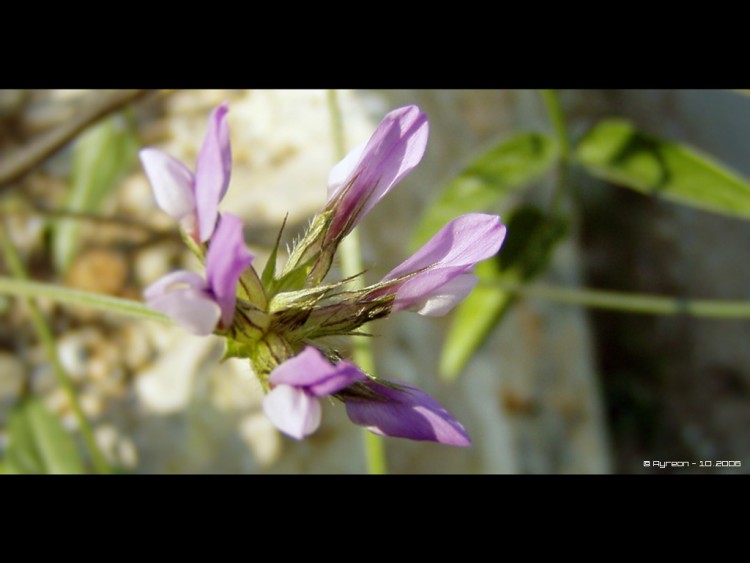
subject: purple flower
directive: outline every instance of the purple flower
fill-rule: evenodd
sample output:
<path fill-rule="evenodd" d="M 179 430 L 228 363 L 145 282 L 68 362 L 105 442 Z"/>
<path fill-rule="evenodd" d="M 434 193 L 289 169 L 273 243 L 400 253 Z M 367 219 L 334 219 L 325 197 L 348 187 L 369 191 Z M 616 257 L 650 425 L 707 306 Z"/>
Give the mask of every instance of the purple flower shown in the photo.
<path fill-rule="evenodd" d="M 387 385 L 368 380 L 363 384 L 379 398 L 373 399 L 365 399 L 357 397 L 349 397 L 345 399 L 347 413 L 352 422 L 365 427 L 372 432 L 378 435 L 404 438 L 421 441 L 431 441 L 454 446 L 465 447 L 471 445 L 471 441 L 465 429 L 444 407 L 428 394 L 414 387 L 400 383 L 391 382 Z"/>
<path fill-rule="evenodd" d="M 328 209 L 332 209 L 334 214 L 325 242 L 338 241 L 344 238 L 373 207 L 402 179 L 419 163 L 426 149 L 429 128 L 426 114 L 422 113 L 417 106 L 412 105 L 393 110 L 385 116 L 368 142 L 355 148 L 331 170 L 328 179 Z"/>
<path fill-rule="evenodd" d="M 241 220 L 232 214 L 222 214 L 206 255 L 206 280 L 193 272 L 179 271 L 171 273 L 152 284 L 144 290 L 144 297 L 150 307 L 169 316 L 191 333 L 202 335 L 212 334 L 220 321 L 224 328 L 231 326 L 235 311 L 237 283 L 241 275 L 250 265 L 254 257 L 245 247 Z"/>
<path fill-rule="evenodd" d="M 264 398 L 263 407 L 265 414 L 277 428 L 293 438 L 300 440 L 317 430 L 320 424 L 322 411 L 319 398 L 335 393 L 357 381 L 367 379 L 351 362 L 342 361 L 335 365 L 331 364 L 316 348 L 308 346 L 301 353 L 277 366 L 271 373 L 269 379 L 272 389 Z"/>
<path fill-rule="evenodd" d="M 231 170 L 231 152 L 228 125 L 226 119 L 229 105 L 225 102 L 210 113 L 208 130 L 197 160 L 195 175 L 179 161 L 162 151 L 152 148 L 142 149 L 139 154 L 142 164 L 152 186 L 157 203 L 162 210 L 180 222 L 186 233 L 198 242 L 206 242 L 214 232 L 218 215 L 218 205 L 228 189 Z"/>
<path fill-rule="evenodd" d="M 494 256 L 498 251 L 505 237 L 506 229 L 498 216 L 475 213 L 461 216 L 451 221 L 412 256 L 385 276 L 383 282 L 411 275 L 402 281 L 373 292 L 370 297 L 395 294 L 392 312 L 410 309 L 423 315 L 436 316 L 445 314 L 468 295 L 477 283 L 477 278 L 471 271 L 477 262 Z"/>
<path fill-rule="evenodd" d="M 308 346 L 299 354 L 276 367 L 271 373 L 269 379 L 272 389 L 263 400 L 263 408 L 266 415 L 277 428 L 288 435 L 299 440 L 312 433 L 319 427 L 322 411 L 319 398 L 336 394 L 345 402 L 348 415 L 353 422 L 379 435 L 405 438 L 424 441 L 432 441 L 455 446 L 468 446 L 471 442 L 463 426 L 441 405 L 433 398 L 419 389 L 407 385 L 388 382 L 379 383 L 369 379 L 350 361 L 341 361 L 334 366 L 315 347 Z"/>

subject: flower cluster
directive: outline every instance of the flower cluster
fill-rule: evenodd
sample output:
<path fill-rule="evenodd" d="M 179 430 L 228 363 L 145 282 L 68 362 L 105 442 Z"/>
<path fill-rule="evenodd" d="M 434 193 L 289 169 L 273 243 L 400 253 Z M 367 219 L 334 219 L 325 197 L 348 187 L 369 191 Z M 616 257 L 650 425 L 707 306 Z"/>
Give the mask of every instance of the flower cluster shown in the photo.
<path fill-rule="evenodd" d="M 355 292 L 346 288 L 347 279 L 324 284 L 338 246 L 372 208 L 422 160 L 428 141 L 428 117 L 414 105 L 396 109 L 385 117 L 369 140 L 353 150 L 331 170 L 328 180 L 328 203 L 314 218 L 305 236 L 295 244 L 281 272 L 275 268 L 279 241 L 260 276 L 253 266 L 254 256 L 246 249 L 241 219 L 219 211 L 219 205 L 228 188 L 231 170 L 231 153 L 226 103 L 211 112 L 208 129 L 193 173 L 179 161 L 157 149 L 146 148 L 139 153 L 159 207 L 179 222 L 186 242 L 205 264 L 205 279 L 191 271 L 172 272 L 145 289 L 144 296 L 149 305 L 198 335 L 218 334 L 226 338 L 226 357 L 248 358 L 266 393 L 263 403 L 265 414 L 281 432 L 300 440 L 319 428 L 322 410 L 319 398 L 330 396 L 344 402 L 349 419 L 377 434 L 461 446 L 471 444 L 466 430 L 442 405 L 416 387 L 368 375 L 320 339 L 334 335 L 355 334 L 363 324 L 405 309 L 430 316 L 445 314 L 470 293 L 478 279 L 471 273 L 475 264 L 497 254 L 506 234 L 498 216 L 475 213 L 463 215 L 450 222 L 410 258 L 392 270 L 378 283 Z"/>

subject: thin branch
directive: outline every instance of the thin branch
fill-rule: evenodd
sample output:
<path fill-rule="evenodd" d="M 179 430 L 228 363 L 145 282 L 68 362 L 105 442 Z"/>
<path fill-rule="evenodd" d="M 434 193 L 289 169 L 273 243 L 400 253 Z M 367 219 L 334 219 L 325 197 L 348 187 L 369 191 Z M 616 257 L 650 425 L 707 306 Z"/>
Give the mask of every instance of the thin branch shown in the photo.
<path fill-rule="evenodd" d="M 81 112 L 59 126 L 35 138 L 31 143 L 20 148 L 0 160 L 0 190 L 6 189 L 13 182 L 17 180 L 53 155 L 71 140 L 84 130 L 103 118 L 152 92 L 152 90 L 121 90 L 109 92 L 104 95 L 98 96 L 84 107 Z"/>
<path fill-rule="evenodd" d="M 479 287 L 495 287 L 528 298 L 538 298 L 567 304 L 625 312 L 658 315 L 681 315 L 706 318 L 737 319 L 750 319 L 750 301 L 704 300 L 600 290 L 541 285 L 524 285 L 502 282 L 479 282 Z"/>

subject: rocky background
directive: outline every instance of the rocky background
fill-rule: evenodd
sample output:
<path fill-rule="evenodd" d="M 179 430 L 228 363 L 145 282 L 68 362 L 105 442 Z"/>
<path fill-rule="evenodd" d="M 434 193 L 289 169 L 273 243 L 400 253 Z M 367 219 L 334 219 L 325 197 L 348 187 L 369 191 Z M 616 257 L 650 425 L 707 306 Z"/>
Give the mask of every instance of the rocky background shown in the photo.
<path fill-rule="evenodd" d="M 470 449 L 388 440 L 389 469 L 397 473 L 573 473 L 644 472 L 643 460 L 739 459 L 749 468 L 750 377 L 749 322 L 588 312 L 576 307 L 532 299 L 520 301 L 454 384 L 437 379 L 437 360 L 448 321 L 404 313 L 373 325 L 379 376 L 409 380 L 438 398 L 465 424 L 475 443 Z M 363 473 L 361 429 L 349 423 L 341 404 L 326 405 L 321 430 L 300 444 L 279 434 L 260 412 L 261 391 L 247 363 L 233 359 L 219 365 L 221 340 L 195 337 L 176 327 L 94 313 L 85 309 L 42 302 L 58 337 L 59 354 L 74 379 L 100 442 L 112 461 L 131 471 L 146 473 Z M 216 91 L 167 91 L 138 100 L 133 109 L 142 145 L 158 146 L 187 163 L 194 163 L 210 109 L 227 99 L 234 164 L 229 192 L 221 206 L 245 220 L 247 241 L 262 264 L 284 216 L 288 213 L 290 239 L 325 202 L 327 173 L 335 160 L 325 91 Z M 654 200 L 574 174 L 575 190 L 568 204 L 575 218 L 573 236 L 558 248 L 542 282 L 706 298 L 745 299 L 748 295 L 750 268 L 743 255 L 750 237 L 749 224 Z M 515 132 L 551 129 L 535 91 L 340 91 L 347 146 L 366 140 L 382 116 L 391 108 L 415 102 L 430 115 L 430 142 L 423 163 L 363 221 L 364 258 L 373 281 L 407 257 L 406 242 L 423 209 L 473 155 Z M 173 268 L 198 268 L 177 237 L 163 233 L 175 225 L 156 207 L 148 183 L 137 165 L 112 191 L 100 211 L 105 215 L 136 219 L 152 231 L 121 224 L 83 224 L 81 251 L 63 279 L 49 262 L 48 216 L 30 207 L 62 208 L 71 167 L 69 147 L 0 192 L 0 208 L 15 241 L 27 258 L 33 278 L 139 300 L 142 288 Z M 750 176 L 745 132 L 750 130 L 750 99 L 731 91 L 568 91 L 563 98 L 575 137 L 604 115 L 625 115 L 653 134 L 688 142 Z M 20 303 L 0 296 L 0 434 L 23 385 L 30 385 L 72 430 L 76 424 Z M 0 159 L 75 112 L 90 91 L 3 91 L 0 97 Z M 551 189 L 548 177 L 523 197 L 545 201 Z"/>

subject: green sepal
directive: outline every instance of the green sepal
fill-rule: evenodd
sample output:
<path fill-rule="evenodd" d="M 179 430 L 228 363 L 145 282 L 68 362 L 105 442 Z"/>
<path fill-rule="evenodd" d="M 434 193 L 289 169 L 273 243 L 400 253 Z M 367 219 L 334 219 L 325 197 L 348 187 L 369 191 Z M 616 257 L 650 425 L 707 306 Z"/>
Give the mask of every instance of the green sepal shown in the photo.
<path fill-rule="evenodd" d="M 298 351 L 283 337 L 275 333 L 268 333 L 264 338 L 255 344 L 250 352 L 250 359 L 253 369 L 261 383 L 265 391 L 268 391 L 268 378 L 271 372 L 279 365 L 288 359 L 294 356 Z"/>
<path fill-rule="evenodd" d="M 328 230 L 332 217 L 332 213 L 328 211 L 324 211 L 314 217 L 309 227 L 303 237 L 294 244 L 292 251 L 286 264 L 282 272 L 282 278 L 286 277 L 289 273 L 301 267 L 311 267 L 315 260 L 320 253 L 323 247 L 323 240 Z"/>
<path fill-rule="evenodd" d="M 269 330 L 271 322 L 271 316 L 265 311 L 260 309 L 244 299 L 238 299 L 235 308 L 235 314 L 233 318 L 232 325 L 228 330 L 217 331 L 218 335 L 227 337 L 242 343 L 251 345 L 262 339 Z"/>
<path fill-rule="evenodd" d="M 289 328 L 285 336 L 291 342 L 303 341 L 346 334 L 356 334 L 358 328 L 367 323 L 390 315 L 395 295 L 386 295 L 363 300 L 358 297 L 361 292 L 348 292 L 337 295 L 333 298 L 331 303 L 317 306 L 310 311 L 303 324 L 296 328 Z"/>
<path fill-rule="evenodd" d="M 268 306 L 268 299 L 265 287 L 254 268 L 250 266 L 241 274 L 238 284 L 237 293 L 238 299 L 245 299 L 255 307 L 261 310 L 266 310 Z"/>
<path fill-rule="evenodd" d="M 253 345 L 243 342 L 238 341 L 228 337 L 225 337 L 225 349 L 220 361 L 223 362 L 230 358 L 249 359 L 252 355 Z"/>
<path fill-rule="evenodd" d="M 283 231 L 285 227 L 288 217 L 288 215 L 285 217 L 276 239 L 275 244 L 263 270 L 261 277 L 261 282 L 267 290 L 271 297 L 274 295 L 273 286 L 275 281 L 276 271 L 276 265 L 279 247 Z"/>

